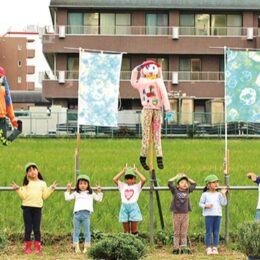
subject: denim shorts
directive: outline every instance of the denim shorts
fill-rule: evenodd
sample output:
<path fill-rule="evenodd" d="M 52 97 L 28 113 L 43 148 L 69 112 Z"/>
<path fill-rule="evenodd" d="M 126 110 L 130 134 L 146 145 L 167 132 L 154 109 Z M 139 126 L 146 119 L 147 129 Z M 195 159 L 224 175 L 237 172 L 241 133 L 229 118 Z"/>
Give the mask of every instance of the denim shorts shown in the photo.
<path fill-rule="evenodd" d="M 137 203 L 131 203 L 127 204 L 123 203 L 122 202 L 119 214 L 119 222 L 124 222 L 135 221 L 137 222 L 142 221 L 142 217 L 140 209 Z"/>

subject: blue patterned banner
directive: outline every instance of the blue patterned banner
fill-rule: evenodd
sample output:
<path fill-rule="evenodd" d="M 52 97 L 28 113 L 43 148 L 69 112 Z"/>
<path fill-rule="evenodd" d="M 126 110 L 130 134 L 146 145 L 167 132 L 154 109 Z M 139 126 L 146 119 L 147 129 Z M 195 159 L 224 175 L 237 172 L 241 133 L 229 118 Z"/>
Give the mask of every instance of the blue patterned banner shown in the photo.
<path fill-rule="evenodd" d="M 78 101 L 78 124 L 81 125 L 106 126 L 113 127 L 117 127 L 118 100 L 119 94 L 119 86 L 122 54 L 115 54 L 93 53 L 81 51 L 80 53 L 79 66 L 79 78 Z"/>
<path fill-rule="evenodd" d="M 226 55 L 227 59 L 226 64 L 226 94 L 225 99 L 227 111 L 226 110 L 227 122 L 260 122 L 260 51 L 235 51 L 227 49 Z"/>

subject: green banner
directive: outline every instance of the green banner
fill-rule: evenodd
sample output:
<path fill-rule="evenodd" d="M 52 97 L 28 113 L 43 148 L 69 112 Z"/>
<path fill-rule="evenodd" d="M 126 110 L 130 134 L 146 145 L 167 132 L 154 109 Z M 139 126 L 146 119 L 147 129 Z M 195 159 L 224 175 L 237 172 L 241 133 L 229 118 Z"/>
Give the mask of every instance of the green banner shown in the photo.
<path fill-rule="evenodd" d="M 226 110 L 227 122 L 260 122 L 260 51 L 236 51 L 228 49 L 226 51 L 226 69 L 225 74 L 226 78 L 225 93 Z"/>

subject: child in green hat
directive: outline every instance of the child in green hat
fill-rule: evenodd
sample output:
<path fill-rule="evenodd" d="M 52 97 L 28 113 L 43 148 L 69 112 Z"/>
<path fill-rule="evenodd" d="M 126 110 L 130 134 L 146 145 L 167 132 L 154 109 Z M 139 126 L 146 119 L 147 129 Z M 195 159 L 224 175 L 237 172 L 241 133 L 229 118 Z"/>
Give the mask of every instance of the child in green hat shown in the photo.
<path fill-rule="evenodd" d="M 117 184 L 119 191 L 121 195 L 121 200 L 122 202 L 119 215 L 119 221 L 123 224 L 123 228 L 125 233 L 131 233 L 137 236 L 138 234 L 138 222 L 142 221 L 142 217 L 140 209 L 137 203 L 142 188 L 145 183 L 146 179 L 138 170 L 135 166 L 133 167 L 129 167 L 126 165 L 113 179 L 116 184 Z M 125 182 L 121 182 L 119 178 L 124 175 Z M 140 178 L 140 182 L 136 184 L 136 180 L 137 176 Z"/>
<path fill-rule="evenodd" d="M 41 233 L 40 229 L 43 203 L 43 200 L 47 199 L 52 193 L 56 187 L 56 181 L 49 187 L 47 187 L 46 183 L 43 179 L 42 175 L 38 169 L 38 167 L 35 162 L 30 162 L 25 165 L 25 174 L 22 187 L 19 187 L 14 181 L 12 186 L 16 191 L 22 201 L 23 216 L 24 220 L 25 230 L 24 238 L 25 244 L 25 253 L 30 255 L 31 251 L 31 244 L 32 246 L 31 236 L 32 230 L 34 233 L 34 239 L 35 237 L 34 245 L 35 253 L 41 253 Z"/>
<path fill-rule="evenodd" d="M 218 192 L 219 179 L 216 175 L 210 174 L 205 179 L 205 183 L 206 185 L 200 199 L 199 205 L 203 210 L 203 215 L 205 218 L 206 234 L 205 238 L 206 250 L 206 255 L 211 255 L 218 254 L 219 237 L 221 220 L 222 214 L 222 206 L 225 206 L 227 203 L 226 195 L 227 189 L 225 188 Z M 211 249 L 211 237 L 213 234 L 213 246 Z"/>
<path fill-rule="evenodd" d="M 93 200 L 100 202 L 103 198 L 103 194 L 101 191 L 101 187 L 97 185 L 97 193 L 93 192 L 93 191 L 90 185 L 90 179 L 88 175 L 82 174 L 77 177 L 77 181 L 75 191 L 71 193 L 72 186 L 70 182 L 67 185 L 67 191 L 64 193 L 66 201 L 75 200 L 73 215 L 73 223 L 74 227 L 73 236 L 73 244 L 75 248 L 75 253 L 81 253 L 79 242 L 80 228 L 83 224 L 85 241 L 84 246 L 83 253 L 86 253 L 89 247 L 91 242 L 90 225 L 90 217 L 93 212 Z"/>
<path fill-rule="evenodd" d="M 189 193 L 191 193 L 195 188 L 197 184 L 193 180 L 183 173 L 179 173 L 168 181 L 168 186 L 172 194 L 172 200 L 170 209 L 173 214 L 173 227 L 174 231 L 173 248 L 173 254 L 191 253 L 190 249 L 187 246 L 187 237 L 189 221 L 189 212 L 191 209 L 189 197 Z M 175 181 L 175 186 L 174 184 Z"/>

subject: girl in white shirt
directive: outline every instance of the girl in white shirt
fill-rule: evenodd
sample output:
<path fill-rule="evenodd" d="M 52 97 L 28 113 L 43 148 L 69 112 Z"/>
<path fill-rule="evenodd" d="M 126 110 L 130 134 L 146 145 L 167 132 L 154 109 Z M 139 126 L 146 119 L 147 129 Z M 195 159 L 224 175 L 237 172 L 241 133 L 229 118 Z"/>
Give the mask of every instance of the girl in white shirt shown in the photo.
<path fill-rule="evenodd" d="M 74 227 L 73 238 L 73 242 L 75 249 L 76 254 L 81 252 L 79 245 L 80 226 L 83 225 L 84 230 L 84 234 L 85 240 L 83 253 L 85 253 L 90 246 L 91 239 L 90 228 L 90 216 L 93 211 L 93 200 L 102 201 L 103 197 L 100 186 L 97 187 L 97 193 L 93 192 L 90 186 L 90 178 L 86 175 L 78 175 L 77 180 L 76 187 L 74 192 L 70 194 L 71 190 L 71 183 L 67 183 L 67 190 L 65 193 L 65 200 L 68 201 L 75 199 L 74 210 L 73 223 Z"/>
<path fill-rule="evenodd" d="M 119 191 L 121 195 L 121 200 L 122 202 L 119 215 L 119 222 L 123 223 L 123 228 L 125 233 L 131 233 L 137 236 L 138 234 L 138 222 L 142 221 L 142 217 L 140 209 L 137 203 L 140 193 L 144 184 L 145 184 L 146 178 L 138 171 L 136 167 L 127 167 L 127 164 L 113 179 L 116 184 L 117 184 Z M 125 182 L 121 182 L 119 179 L 123 174 L 125 178 Z M 140 182 L 136 184 L 136 179 L 137 175 L 140 179 Z"/>

